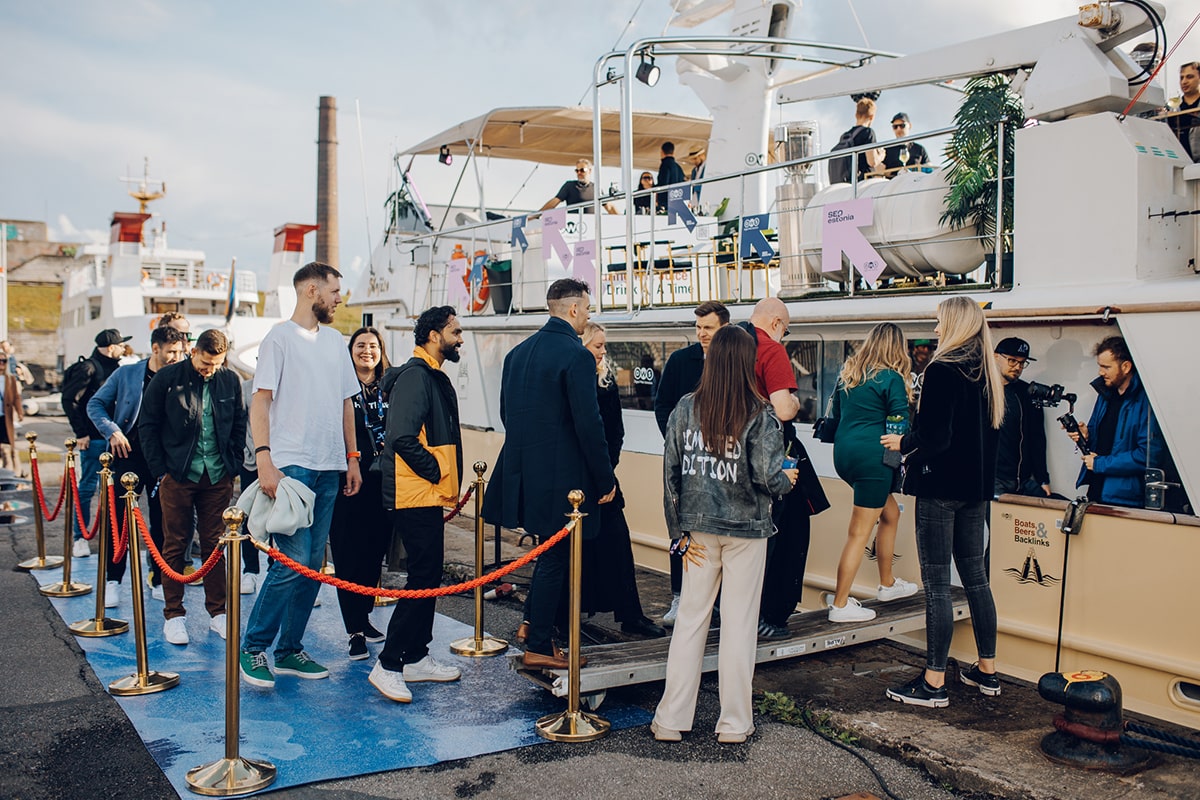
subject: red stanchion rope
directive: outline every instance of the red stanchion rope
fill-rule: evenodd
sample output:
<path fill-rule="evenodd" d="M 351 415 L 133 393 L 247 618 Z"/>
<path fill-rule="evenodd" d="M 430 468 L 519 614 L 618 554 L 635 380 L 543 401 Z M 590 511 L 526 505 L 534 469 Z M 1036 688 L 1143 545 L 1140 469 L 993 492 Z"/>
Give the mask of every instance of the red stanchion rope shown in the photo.
<path fill-rule="evenodd" d="M 493 572 L 459 584 L 429 589 L 384 589 L 372 586 L 365 586 L 338 579 L 321 573 L 295 561 L 278 550 L 252 539 L 253 545 L 279 563 L 303 576 L 335 587 L 366 596 L 406 599 L 424 599 L 461 593 L 485 585 L 526 565 L 559 542 L 570 533 L 569 527 L 565 527 L 521 557 Z"/>
<path fill-rule="evenodd" d="M 50 513 L 46 504 L 41 481 L 39 463 L 37 459 L 31 459 L 32 475 L 36 498 L 40 505 L 43 513 L 43 517 L 46 522 L 52 522 L 56 519 L 62 508 L 65 497 L 66 480 L 60 483 L 60 492 L 56 503 L 54 512 Z"/>
<path fill-rule="evenodd" d="M 146 546 L 149 553 L 161 571 L 161 575 L 181 584 L 190 584 L 201 580 L 217 566 L 224 554 L 224 548 L 216 547 L 201 567 L 191 574 L 186 576 L 176 572 L 167 565 L 161 554 L 155 546 L 150 536 L 140 509 L 135 507 L 134 513 L 138 530 Z"/>
<path fill-rule="evenodd" d="M 468 487 L 466 492 L 450 512 L 447 513 L 444 517 L 444 522 L 449 522 L 460 513 L 463 508 L 474 491 L 474 486 L 473 484 Z"/>
<path fill-rule="evenodd" d="M 90 541 L 95 538 L 99 529 L 102 516 L 99 504 L 96 510 L 96 515 L 90 529 L 85 520 L 79 495 L 78 486 L 73 468 L 71 469 L 68 476 L 72 486 L 73 492 L 73 501 L 77 522 L 83 538 Z"/>
<path fill-rule="evenodd" d="M 128 516 L 124 521 L 124 525 L 118 526 L 116 510 L 115 486 L 110 483 L 107 488 L 108 498 L 109 520 L 113 543 L 111 560 L 114 564 L 118 563 L 125 557 L 128 545 Z"/>

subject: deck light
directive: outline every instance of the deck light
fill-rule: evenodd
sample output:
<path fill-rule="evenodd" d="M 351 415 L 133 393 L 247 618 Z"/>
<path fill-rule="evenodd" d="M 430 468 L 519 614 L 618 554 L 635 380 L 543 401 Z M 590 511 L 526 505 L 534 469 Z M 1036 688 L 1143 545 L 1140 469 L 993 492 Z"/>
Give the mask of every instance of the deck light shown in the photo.
<path fill-rule="evenodd" d="M 645 84 L 650 87 L 654 87 L 658 81 L 660 76 L 660 69 L 655 64 L 653 57 L 648 56 L 644 50 L 640 55 L 641 61 L 636 71 L 636 78 Z"/>
<path fill-rule="evenodd" d="M 438 160 L 441 163 L 448 166 L 452 164 L 453 158 L 450 152 L 449 146 L 445 145 L 442 145 L 439 150 Z"/>

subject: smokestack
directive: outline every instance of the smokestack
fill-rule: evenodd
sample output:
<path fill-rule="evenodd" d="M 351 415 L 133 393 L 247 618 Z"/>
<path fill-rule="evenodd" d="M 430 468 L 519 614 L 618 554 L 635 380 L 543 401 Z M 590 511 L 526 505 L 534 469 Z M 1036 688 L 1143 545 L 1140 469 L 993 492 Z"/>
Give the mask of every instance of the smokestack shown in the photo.
<path fill-rule="evenodd" d="M 316 241 L 316 260 L 339 268 L 338 218 L 336 97 L 322 96 L 319 101 L 318 163 L 316 220 L 318 227 Z"/>

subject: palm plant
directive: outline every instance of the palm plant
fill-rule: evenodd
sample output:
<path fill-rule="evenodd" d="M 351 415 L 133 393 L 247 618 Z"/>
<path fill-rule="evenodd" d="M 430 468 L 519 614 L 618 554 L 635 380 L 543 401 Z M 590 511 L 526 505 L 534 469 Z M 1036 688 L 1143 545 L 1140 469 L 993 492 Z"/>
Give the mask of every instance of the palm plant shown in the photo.
<path fill-rule="evenodd" d="M 1002 239 L 1005 250 L 1010 250 L 1013 218 L 1013 185 L 1015 150 L 1015 131 L 1025 123 L 1025 117 L 1021 99 L 1011 90 L 1009 76 L 997 73 L 970 78 L 966 86 L 963 101 L 955 115 L 956 128 L 944 151 L 949 164 L 947 180 L 950 187 L 941 221 L 955 228 L 973 224 L 978 236 L 996 237 L 998 181 L 1001 170 L 998 149 L 998 127 L 1002 123 L 1004 128 L 1003 165 L 1004 194 Z"/>

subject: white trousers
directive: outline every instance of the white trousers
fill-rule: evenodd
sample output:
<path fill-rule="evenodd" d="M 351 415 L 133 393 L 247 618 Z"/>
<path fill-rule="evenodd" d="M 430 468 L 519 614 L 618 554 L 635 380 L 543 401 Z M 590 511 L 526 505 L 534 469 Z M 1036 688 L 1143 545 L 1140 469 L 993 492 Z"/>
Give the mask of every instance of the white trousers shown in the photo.
<path fill-rule="evenodd" d="M 664 694 L 656 710 L 655 723 L 660 728 L 676 731 L 691 731 L 701 678 L 702 662 L 714 603 L 719 590 L 721 595 L 718 667 L 720 713 L 715 733 L 748 734 L 753 730 L 752 689 L 760 602 L 767 548 L 767 538 L 744 538 L 692 532 L 692 542 L 706 547 L 704 565 L 690 566 L 684 574 L 678 614 L 670 643 Z"/>

